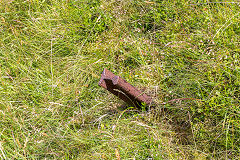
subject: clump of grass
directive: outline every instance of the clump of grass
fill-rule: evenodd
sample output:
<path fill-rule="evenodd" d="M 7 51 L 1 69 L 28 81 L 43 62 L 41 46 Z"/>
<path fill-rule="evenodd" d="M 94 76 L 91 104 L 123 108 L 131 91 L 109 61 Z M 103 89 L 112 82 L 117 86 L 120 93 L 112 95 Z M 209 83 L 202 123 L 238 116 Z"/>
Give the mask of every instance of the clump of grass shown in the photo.
<path fill-rule="evenodd" d="M 239 59 L 239 3 L 198 3 L 186 1 L 176 2 L 154 1 L 100 1 L 96 0 L 72 1 L 0 1 L 0 79 L 0 155 L 1 159 L 23 158 L 36 159 L 40 158 L 55 159 L 66 158 L 85 159 L 200 159 L 239 158 L 239 92 L 240 88 Z M 155 108 L 149 111 L 137 110 L 131 106 L 123 107 L 125 105 L 115 97 L 97 86 L 101 71 L 105 67 L 124 78 L 129 82 L 143 90 L 154 98 Z"/>

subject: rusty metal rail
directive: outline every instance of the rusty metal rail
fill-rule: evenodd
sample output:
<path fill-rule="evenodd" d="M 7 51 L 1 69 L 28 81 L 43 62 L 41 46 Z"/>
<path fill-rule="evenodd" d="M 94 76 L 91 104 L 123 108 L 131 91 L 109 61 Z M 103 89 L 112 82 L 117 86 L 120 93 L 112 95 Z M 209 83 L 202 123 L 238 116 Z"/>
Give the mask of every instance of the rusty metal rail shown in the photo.
<path fill-rule="evenodd" d="M 101 78 L 98 85 L 104 88 L 120 98 L 121 99 L 127 103 L 138 107 L 143 103 L 150 105 L 152 101 L 152 98 L 140 91 L 136 88 L 130 84 L 120 77 L 113 74 L 113 73 L 106 69 L 105 68 L 101 75 Z"/>

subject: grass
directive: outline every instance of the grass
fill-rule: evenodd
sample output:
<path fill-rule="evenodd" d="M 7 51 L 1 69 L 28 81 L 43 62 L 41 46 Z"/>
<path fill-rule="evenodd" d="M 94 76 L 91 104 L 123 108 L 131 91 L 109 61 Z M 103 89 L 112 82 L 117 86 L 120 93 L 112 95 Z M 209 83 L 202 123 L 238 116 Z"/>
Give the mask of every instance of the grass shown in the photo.
<path fill-rule="evenodd" d="M 170 1 L 92 0 L 73 1 L 67 0 L 26 1 L 18 0 L 0 0 L 0 7 L 0 117 L 0 159 L 155 159 L 239 159 L 240 147 L 239 103 L 240 77 L 240 52 L 239 48 L 240 36 L 240 3 L 197 1 Z M 107 68 L 116 74 L 122 77 L 154 98 L 155 108 L 149 111 L 141 110 L 126 105 L 121 101 L 97 85 L 103 68 Z"/>

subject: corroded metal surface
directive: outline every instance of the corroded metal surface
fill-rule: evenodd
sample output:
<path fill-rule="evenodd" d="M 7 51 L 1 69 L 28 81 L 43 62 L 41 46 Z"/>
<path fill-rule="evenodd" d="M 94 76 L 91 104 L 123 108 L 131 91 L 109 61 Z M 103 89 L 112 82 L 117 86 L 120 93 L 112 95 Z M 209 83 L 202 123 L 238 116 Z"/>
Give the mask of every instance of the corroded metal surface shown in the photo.
<path fill-rule="evenodd" d="M 152 102 L 152 98 L 143 93 L 120 77 L 113 74 L 113 73 L 106 69 L 104 69 L 104 70 L 102 73 L 101 78 L 98 85 L 104 88 L 120 98 L 121 99 L 127 103 L 131 105 L 140 106 L 142 102 L 148 105 Z"/>

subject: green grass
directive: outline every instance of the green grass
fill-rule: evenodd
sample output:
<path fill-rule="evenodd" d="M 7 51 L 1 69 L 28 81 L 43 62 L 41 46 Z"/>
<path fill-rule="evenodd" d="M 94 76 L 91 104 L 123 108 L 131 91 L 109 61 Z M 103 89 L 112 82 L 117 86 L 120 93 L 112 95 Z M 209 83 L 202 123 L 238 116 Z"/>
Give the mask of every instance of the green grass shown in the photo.
<path fill-rule="evenodd" d="M 240 3 L 197 1 L 166 1 L 156 0 L 151 2 L 128 0 L 119 1 L 115 0 L 82 0 L 78 1 L 64 0 L 0 0 L 0 136 L 0 159 L 154 159 L 239 159 L 240 147 L 240 101 L 240 51 L 239 47 L 240 39 Z M 103 68 L 107 68 L 153 97 L 156 104 L 154 109 L 147 111 L 128 106 L 108 92 L 98 86 L 98 82 Z"/>

